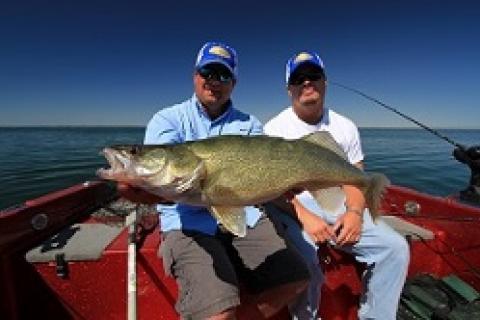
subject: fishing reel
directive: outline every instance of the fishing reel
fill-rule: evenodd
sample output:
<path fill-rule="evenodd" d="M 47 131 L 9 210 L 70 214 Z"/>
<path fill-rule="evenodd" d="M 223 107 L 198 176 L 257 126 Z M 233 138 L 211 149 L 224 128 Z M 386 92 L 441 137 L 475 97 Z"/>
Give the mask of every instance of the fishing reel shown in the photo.
<path fill-rule="evenodd" d="M 480 205 L 480 145 L 474 146 L 467 148 L 463 146 L 459 145 L 454 149 L 453 154 L 456 160 L 469 166 L 471 173 L 470 182 L 468 187 L 464 190 L 460 192 L 460 198 L 466 201 L 475 203 L 476 205 Z"/>

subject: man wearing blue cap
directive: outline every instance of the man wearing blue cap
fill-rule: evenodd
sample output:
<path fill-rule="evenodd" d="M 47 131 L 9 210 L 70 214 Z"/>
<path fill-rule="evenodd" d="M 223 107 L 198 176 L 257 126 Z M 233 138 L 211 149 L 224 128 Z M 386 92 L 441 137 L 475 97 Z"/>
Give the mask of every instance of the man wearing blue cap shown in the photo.
<path fill-rule="evenodd" d="M 235 319 L 235 309 L 240 304 L 238 284 L 240 280 L 254 296 L 249 299 L 252 305 L 245 308 L 252 319 L 256 319 L 271 316 L 301 293 L 306 287 L 309 276 L 308 269 L 298 252 L 287 247 L 283 239 L 279 237 L 272 223 L 264 214 L 254 207 L 246 207 L 248 231 L 246 237 L 236 237 L 220 226 L 205 207 L 177 204 L 158 204 L 162 237 L 160 252 L 162 256 L 165 272 L 176 279 L 179 289 L 179 295 L 176 305 L 176 309 L 183 319 Z M 237 55 L 234 49 L 222 43 L 208 42 L 200 50 L 197 57 L 193 77 L 194 93 L 191 98 L 181 103 L 163 109 L 156 113 L 147 125 L 144 144 L 173 144 L 227 134 L 253 135 L 262 134 L 262 125 L 257 119 L 234 108 L 231 97 L 237 78 Z M 152 196 L 140 191 L 129 192 L 124 186 L 123 191 L 132 200 L 150 202 Z"/>
<path fill-rule="evenodd" d="M 360 319 L 374 319 L 391 320 L 395 319 L 399 298 L 407 273 L 409 258 L 409 248 L 404 238 L 381 221 L 373 223 L 370 215 L 365 207 L 365 199 L 357 187 L 347 185 L 331 196 L 337 197 L 339 204 L 334 212 L 327 212 L 320 208 L 310 193 L 302 192 L 291 201 L 292 206 L 286 206 L 284 201 L 277 201 L 276 218 L 280 219 L 286 227 L 287 235 L 306 259 L 311 275 L 309 287 L 289 308 L 294 319 L 317 319 L 317 314 L 321 283 L 323 279 L 317 255 L 318 243 L 329 242 L 354 255 L 355 259 L 366 264 L 367 269 L 363 276 L 364 290 L 358 315 Z M 324 64 L 318 54 L 313 52 L 300 52 L 288 60 L 286 67 L 286 76 L 287 90 L 293 104 L 270 120 L 264 127 L 265 134 L 291 139 L 295 139 L 316 131 L 328 131 L 345 152 L 349 161 L 358 168 L 363 169 L 363 154 L 358 129 L 351 120 L 324 106 L 326 87 L 326 80 Z"/>

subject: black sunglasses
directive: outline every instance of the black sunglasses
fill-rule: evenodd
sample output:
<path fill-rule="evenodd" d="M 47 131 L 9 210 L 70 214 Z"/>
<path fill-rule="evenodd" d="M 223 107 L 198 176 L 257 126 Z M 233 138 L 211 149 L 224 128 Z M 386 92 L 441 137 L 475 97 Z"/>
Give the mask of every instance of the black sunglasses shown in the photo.
<path fill-rule="evenodd" d="M 307 80 L 312 82 L 324 79 L 324 75 L 321 73 L 298 73 L 300 74 L 295 74 L 290 77 L 289 84 L 292 85 L 299 85 L 303 84 Z"/>
<path fill-rule="evenodd" d="M 197 70 L 197 73 L 203 78 L 208 81 L 215 80 L 225 84 L 231 82 L 233 79 L 233 75 L 227 70 L 220 70 L 206 67 L 202 67 Z"/>

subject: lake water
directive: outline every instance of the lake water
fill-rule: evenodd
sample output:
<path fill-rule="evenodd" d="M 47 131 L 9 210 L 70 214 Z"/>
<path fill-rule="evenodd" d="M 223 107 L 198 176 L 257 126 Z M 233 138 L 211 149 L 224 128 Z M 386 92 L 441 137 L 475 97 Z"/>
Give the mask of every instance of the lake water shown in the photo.
<path fill-rule="evenodd" d="M 0 128 L 0 144 L 1 148 L 0 159 L 0 209 L 14 205 L 49 192 L 91 179 L 95 179 L 95 172 L 99 168 L 107 165 L 100 151 L 103 147 L 114 144 L 123 144 L 142 143 L 145 128 L 127 127 L 29 127 L 27 128 Z M 465 188 L 469 178 L 469 171 L 467 167 L 457 162 L 452 156 L 453 146 L 422 129 L 378 129 L 364 128 L 360 130 L 364 151 L 366 155 L 365 160 L 367 171 L 381 172 L 387 175 L 393 183 L 436 195 L 445 196 Z M 480 144 L 480 130 L 465 130 L 445 129 L 440 132 L 457 142 L 468 146 Z"/>

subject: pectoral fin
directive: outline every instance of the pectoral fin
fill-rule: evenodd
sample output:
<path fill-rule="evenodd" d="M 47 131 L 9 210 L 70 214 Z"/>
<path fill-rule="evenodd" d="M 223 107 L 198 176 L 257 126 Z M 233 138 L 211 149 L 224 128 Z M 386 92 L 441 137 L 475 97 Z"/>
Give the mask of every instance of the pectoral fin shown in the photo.
<path fill-rule="evenodd" d="M 192 173 L 186 176 L 181 178 L 177 186 L 176 187 L 176 191 L 179 193 L 184 193 L 191 190 L 199 189 L 200 187 L 201 181 L 205 178 L 206 174 L 206 170 L 205 165 L 203 161 L 199 161 L 197 166 L 193 171 Z"/>
<path fill-rule="evenodd" d="M 245 211 L 243 207 L 217 206 L 211 206 L 210 210 L 213 216 L 229 231 L 235 235 L 243 238 L 246 234 L 246 215 Z"/>
<path fill-rule="evenodd" d="M 345 200 L 345 193 L 341 187 L 332 187 L 328 188 L 315 190 L 308 190 L 316 200 L 319 205 L 320 205 L 322 209 L 328 213 L 337 213 L 343 209 Z"/>

